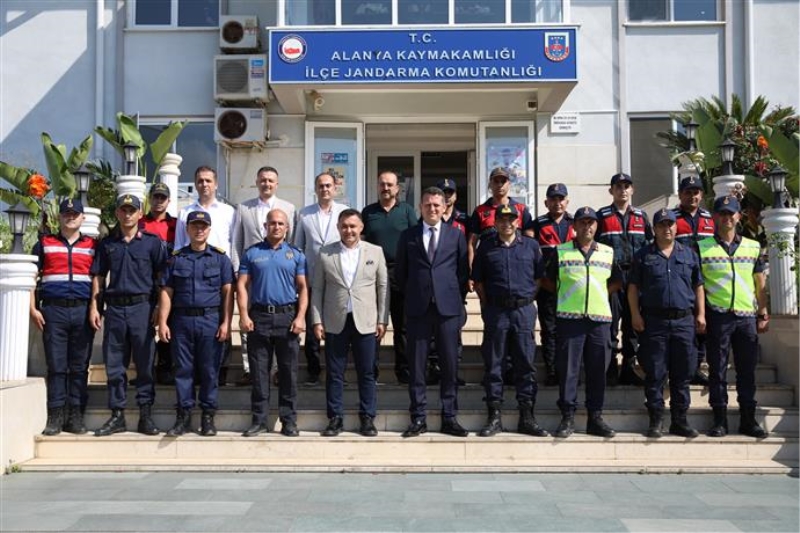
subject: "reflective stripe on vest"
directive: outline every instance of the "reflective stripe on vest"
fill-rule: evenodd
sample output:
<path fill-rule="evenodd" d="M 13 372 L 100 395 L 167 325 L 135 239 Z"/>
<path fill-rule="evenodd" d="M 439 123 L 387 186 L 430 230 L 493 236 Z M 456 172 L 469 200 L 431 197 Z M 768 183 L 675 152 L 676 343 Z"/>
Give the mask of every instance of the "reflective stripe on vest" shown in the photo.
<path fill-rule="evenodd" d="M 731 312 L 739 316 L 755 316 L 757 308 L 753 270 L 760 253 L 760 243 L 744 237 L 732 257 L 725 250 L 713 237 L 701 240 L 698 244 L 700 255 L 702 272 L 705 284 L 705 291 L 708 307 L 714 311 L 726 313 Z"/>
<path fill-rule="evenodd" d="M 558 246 L 558 269 L 557 314 L 559 318 L 577 319 L 584 318 L 599 322 L 610 322 L 612 318 L 608 295 L 607 282 L 611 276 L 613 259 L 613 248 L 599 243 L 587 261 L 579 249 L 575 248 L 573 243 L 566 243 Z"/>

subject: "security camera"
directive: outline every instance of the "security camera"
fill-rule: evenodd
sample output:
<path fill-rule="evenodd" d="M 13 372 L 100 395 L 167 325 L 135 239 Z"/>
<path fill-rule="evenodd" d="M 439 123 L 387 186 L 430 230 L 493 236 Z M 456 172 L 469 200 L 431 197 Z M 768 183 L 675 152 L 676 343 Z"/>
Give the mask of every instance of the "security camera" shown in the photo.
<path fill-rule="evenodd" d="M 323 107 L 325 104 L 325 99 L 321 96 L 319 96 L 315 98 L 313 103 L 315 112 L 316 111 L 320 111 Z"/>
<path fill-rule="evenodd" d="M 538 111 L 538 101 L 536 100 L 527 100 L 526 103 L 526 108 L 528 112 L 534 112 Z"/>

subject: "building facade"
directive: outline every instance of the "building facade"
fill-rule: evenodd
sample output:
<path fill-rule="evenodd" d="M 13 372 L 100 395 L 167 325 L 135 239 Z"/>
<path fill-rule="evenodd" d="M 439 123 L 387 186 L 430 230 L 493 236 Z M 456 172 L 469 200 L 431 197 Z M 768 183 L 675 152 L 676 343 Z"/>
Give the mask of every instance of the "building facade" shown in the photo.
<path fill-rule="evenodd" d="M 458 182 L 460 209 L 468 211 L 487 197 L 488 170 L 497 165 L 513 169 L 512 194 L 541 213 L 546 185 L 558 181 L 569 186 L 573 207 L 606 204 L 609 177 L 620 170 L 634 175 L 639 205 L 674 195 L 677 180 L 668 155 L 653 135 L 673 127 L 668 113 L 680 110 L 683 102 L 700 97 L 740 95 L 747 106 L 760 94 L 773 104 L 800 107 L 797 40 L 800 3 L 795 0 L 268 0 L 71 0 L 5 0 L 0 6 L 0 159 L 14 165 L 44 169 L 39 134 L 46 130 L 58 142 L 73 147 L 98 125 L 113 126 L 116 111 L 137 115 L 144 135 L 152 140 L 170 120 L 190 120 L 174 149 L 184 157 L 182 182 L 191 182 L 194 169 L 203 163 L 219 169 L 222 193 L 234 203 L 255 196 L 254 172 L 265 164 L 280 169 L 280 196 L 299 205 L 313 202 L 313 175 L 326 170 L 340 178 L 341 199 L 358 208 L 376 200 L 376 174 L 387 168 L 398 172 L 406 199 L 417 204 L 421 190 L 446 176 Z M 121 164 L 114 152 L 97 137 L 92 156 Z"/>

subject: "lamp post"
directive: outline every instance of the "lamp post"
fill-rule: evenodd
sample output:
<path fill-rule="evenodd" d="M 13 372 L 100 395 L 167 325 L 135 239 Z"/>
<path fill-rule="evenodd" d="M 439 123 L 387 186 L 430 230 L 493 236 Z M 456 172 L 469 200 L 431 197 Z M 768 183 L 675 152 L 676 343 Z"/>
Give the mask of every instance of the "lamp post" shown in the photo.
<path fill-rule="evenodd" d="M 128 141 L 123 147 L 124 156 L 126 164 L 126 170 L 125 174 L 130 175 L 138 175 L 138 157 L 137 157 L 139 146 L 131 141 Z"/>
<path fill-rule="evenodd" d="M 738 175 L 734 174 L 733 163 L 735 156 L 736 143 L 727 137 L 718 147 L 719 152 L 722 163 L 722 174 L 713 178 L 712 181 L 715 197 L 718 198 L 730 195 L 742 187 L 745 179 L 744 175 Z"/>
<path fill-rule="evenodd" d="M 690 119 L 689 122 L 683 124 L 685 135 L 689 142 L 689 151 L 694 153 L 697 149 L 696 144 L 696 135 L 699 124 Z"/>
<path fill-rule="evenodd" d="M 770 186 L 773 193 L 773 208 L 780 208 L 784 207 L 783 202 L 783 195 L 785 188 L 786 179 L 788 174 L 786 170 L 779 166 L 775 166 L 770 172 L 769 175 Z"/>
<path fill-rule="evenodd" d="M 769 269 L 770 312 L 775 315 L 796 315 L 798 311 L 797 288 L 797 277 L 794 267 L 795 234 L 798 226 L 798 212 L 796 208 L 786 208 L 783 201 L 787 172 L 778 165 L 769 172 L 770 187 L 773 193 L 773 207 L 764 211 L 762 224 L 768 237 Z"/>
<path fill-rule="evenodd" d="M 720 154 L 723 165 L 723 173 L 726 175 L 733 175 L 733 163 L 736 145 L 730 138 L 726 138 L 719 146 Z"/>
<path fill-rule="evenodd" d="M 80 195 L 81 202 L 85 207 L 88 203 L 87 195 L 89 188 L 92 175 L 88 167 L 83 163 L 78 169 L 73 172 L 76 182 L 77 190 Z"/>
<path fill-rule="evenodd" d="M 28 208 L 21 202 L 19 202 L 15 205 L 7 209 L 6 212 L 8 216 L 12 234 L 13 234 L 13 242 L 11 254 L 23 254 L 23 236 L 31 214 Z"/>
<path fill-rule="evenodd" d="M 129 141 L 123 146 L 123 150 L 125 159 L 125 173 L 118 176 L 116 181 L 117 197 L 127 194 L 131 194 L 137 196 L 144 205 L 146 185 L 146 178 L 138 174 L 138 155 L 139 145 Z"/>

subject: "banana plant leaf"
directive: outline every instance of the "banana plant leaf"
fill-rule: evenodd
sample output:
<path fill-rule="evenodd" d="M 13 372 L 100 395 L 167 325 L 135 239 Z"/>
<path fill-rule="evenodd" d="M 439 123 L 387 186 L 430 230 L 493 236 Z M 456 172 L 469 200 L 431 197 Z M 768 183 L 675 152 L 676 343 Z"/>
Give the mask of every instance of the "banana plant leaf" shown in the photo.
<path fill-rule="evenodd" d="M 188 121 L 171 122 L 150 146 L 150 150 L 152 158 L 156 166 L 155 172 L 157 172 L 165 156 L 169 151 L 177 138 L 188 123 Z"/>
<path fill-rule="evenodd" d="M 0 161 L 0 176 L 19 191 L 23 191 L 26 190 L 28 180 L 32 173 L 30 170 L 17 167 L 8 164 L 4 162 Z"/>
<path fill-rule="evenodd" d="M 146 143 L 142 137 L 137 125 L 133 118 L 120 112 L 116 115 L 123 146 L 125 143 L 132 142 L 138 146 L 137 153 L 137 158 L 141 159 L 144 155 L 146 150 Z"/>
<path fill-rule="evenodd" d="M 66 146 L 54 144 L 48 133 L 42 132 L 41 137 L 45 159 L 53 192 L 58 197 L 71 197 L 75 194 L 76 186 L 75 179 L 67 165 L 66 158 Z"/>
<path fill-rule="evenodd" d="M 37 216 L 40 211 L 40 205 L 33 199 L 30 196 L 6 189 L 0 189 L 0 201 L 12 206 L 20 202 L 24 204 L 32 214 L 33 216 Z"/>

